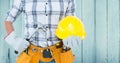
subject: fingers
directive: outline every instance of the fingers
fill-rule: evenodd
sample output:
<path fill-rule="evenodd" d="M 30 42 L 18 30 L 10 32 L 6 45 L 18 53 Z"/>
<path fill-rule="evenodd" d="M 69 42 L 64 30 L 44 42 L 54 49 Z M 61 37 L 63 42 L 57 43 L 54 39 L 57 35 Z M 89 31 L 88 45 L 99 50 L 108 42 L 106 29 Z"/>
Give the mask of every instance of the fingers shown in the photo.
<path fill-rule="evenodd" d="M 69 47 L 73 46 L 72 42 L 73 44 L 73 39 L 75 39 L 71 36 L 67 38 L 69 39 L 66 41 L 68 41 L 68 45 L 67 46 Z"/>
<path fill-rule="evenodd" d="M 65 39 L 63 39 L 63 41 L 64 45 L 70 47 L 74 47 L 78 46 L 81 41 L 79 36 L 71 36 Z"/>
<path fill-rule="evenodd" d="M 68 38 L 64 39 L 63 40 L 64 45 L 66 45 L 66 47 L 68 43 L 67 42 Z"/>

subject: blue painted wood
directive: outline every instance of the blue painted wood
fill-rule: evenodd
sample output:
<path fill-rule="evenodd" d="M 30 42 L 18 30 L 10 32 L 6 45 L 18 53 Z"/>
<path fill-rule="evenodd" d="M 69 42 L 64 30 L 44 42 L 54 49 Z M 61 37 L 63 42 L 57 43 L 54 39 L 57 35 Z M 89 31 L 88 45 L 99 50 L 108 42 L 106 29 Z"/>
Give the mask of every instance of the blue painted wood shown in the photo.
<path fill-rule="evenodd" d="M 79 59 L 75 59 L 74 63 L 82 63 L 83 59 L 82 55 L 83 57 L 82 52 L 82 45 L 80 40 L 77 46 L 76 44 L 77 47 L 73 47 L 72 49 L 74 54 L 75 54 L 76 58 L 80 58 Z M 77 17 L 79 17 L 80 20 L 82 17 L 82 9 L 81 11 L 82 7 L 82 3 L 81 5 L 82 1 L 83 0 L 75 0 L 75 2 L 79 4 L 76 4 L 76 7 L 79 11 L 76 10 L 76 13 L 75 13 Z"/>
<path fill-rule="evenodd" d="M 83 0 L 82 3 L 82 9 L 83 13 L 82 11 L 83 16 L 82 14 L 82 20 L 85 26 L 87 32 L 87 36 L 83 43 L 83 63 L 95 63 L 95 47 L 94 34 L 95 30 L 94 32 L 94 0 Z"/>
<path fill-rule="evenodd" d="M 7 51 L 10 51 L 7 53 L 11 55 L 10 56 L 9 58 L 10 58 L 9 62 L 11 63 L 15 63 L 16 59 L 15 54 L 13 48 L 9 48 L 11 49 Z M 14 2 L 14 0 L 10 0 L 10 7 L 11 9 Z M 16 27 L 15 25 L 16 23 L 13 24 L 16 31 Z M 18 21 L 18 19 L 15 20 Z M 18 23 L 17 25 L 19 26 Z M 17 33 L 18 32 L 16 32 L 16 33 Z"/>
<path fill-rule="evenodd" d="M 0 51 L 1 53 L 0 53 L 0 63 L 9 63 L 9 61 L 8 61 L 8 49 L 9 49 L 9 46 L 4 42 L 3 38 L 4 38 L 5 35 L 5 29 L 4 29 L 4 26 L 3 26 L 4 24 L 3 24 L 3 21 L 4 21 L 6 15 L 7 10 L 9 9 L 9 1 L 8 0 L 4 0 L 0 2 L 0 4 L 1 6 L 0 6 L 0 12 L 2 13 L 0 14 L 0 27 L 1 27 L 0 29 L 2 30 L 0 32 L 1 37 L 0 37 Z M 2 52 L 1 51 L 2 51 Z"/>
<path fill-rule="evenodd" d="M 108 63 L 119 63 L 119 58 L 118 60 L 119 56 L 119 38 L 120 40 L 119 33 L 119 29 L 120 31 L 119 24 L 120 26 L 119 21 L 119 0 L 108 0 Z"/>
<path fill-rule="evenodd" d="M 96 41 L 97 39 L 96 44 L 96 63 L 108 63 L 108 53 L 107 55 L 108 51 L 108 47 L 107 49 L 108 45 L 108 34 L 107 36 L 108 32 L 108 27 L 107 22 L 108 24 L 107 15 L 107 0 L 96 0 Z"/>

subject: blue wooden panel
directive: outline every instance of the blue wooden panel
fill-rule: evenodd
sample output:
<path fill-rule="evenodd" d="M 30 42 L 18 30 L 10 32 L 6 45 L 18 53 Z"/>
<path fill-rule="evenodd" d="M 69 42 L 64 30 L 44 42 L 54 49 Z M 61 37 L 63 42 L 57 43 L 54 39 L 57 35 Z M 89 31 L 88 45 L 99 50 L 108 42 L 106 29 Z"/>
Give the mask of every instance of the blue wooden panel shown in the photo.
<path fill-rule="evenodd" d="M 85 26 L 87 34 L 87 36 L 83 43 L 83 63 L 95 63 L 95 59 L 94 61 L 95 57 L 95 47 L 94 34 L 95 33 L 94 28 L 94 0 L 83 0 L 82 3 L 82 12 L 83 10 L 82 15 L 82 20 Z"/>
<path fill-rule="evenodd" d="M 119 22 L 119 0 L 108 0 L 108 63 L 119 63 L 119 58 L 118 60 L 119 56 L 119 38 L 120 40 L 119 35 L 119 28 L 120 30 L 119 25 L 120 25 Z"/>
<path fill-rule="evenodd" d="M 11 63 L 15 63 L 15 59 L 16 61 L 14 52 L 13 48 L 11 48 L 7 51 L 9 51 L 8 54 L 10 54 L 9 57 L 10 55 L 9 59 L 10 57 L 9 62 Z M 12 8 L 13 0 L 10 0 L 9 4 L 10 2 L 10 8 L 8 9 L 11 9 Z M 16 28 L 16 26 L 13 27 Z"/>
<path fill-rule="evenodd" d="M 108 51 L 108 47 L 107 49 L 108 43 L 108 37 L 107 32 L 108 34 L 107 20 L 107 0 L 96 0 L 96 63 L 108 63 L 108 53 L 107 55 Z"/>
<path fill-rule="evenodd" d="M 0 7 L 1 12 L 0 17 L 0 28 L 1 26 L 0 30 L 1 28 L 0 35 L 1 35 L 0 40 L 0 51 L 2 51 L 0 54 L 0 63 L 10 63 L 6 60 L 8 60 L 8 50 L 9 46 L 4 42 L 3 38 L 5 35 L 5 30 L 3 24 L 4 26 L 3 22 L 5 18 L 7 10 L 9 9 L 9 1 L 8 0 L 4 0 L 0 2 L 1 6 Z"/>
<path fill-rule="evenodd" d="M 73 53 L 75 54 L 76 58 L 77 58 L 79 59 L 75 59 L 74 63 L 82 63 L 83 59 L 82 54 L 82 48 L 81 50 L 82 46 L 81 42 L 78 42 L 80 43 L 76 46 L 78 47 L 76 47 L 71 48 L 73 49 Z M 82 16 L 82 2 L 81 1 L 83 0 L 75 0 L 77 4 L 76 5 L 76 13 L 75 13 L 77 17 L 79 17 L 81 20 Z"/>

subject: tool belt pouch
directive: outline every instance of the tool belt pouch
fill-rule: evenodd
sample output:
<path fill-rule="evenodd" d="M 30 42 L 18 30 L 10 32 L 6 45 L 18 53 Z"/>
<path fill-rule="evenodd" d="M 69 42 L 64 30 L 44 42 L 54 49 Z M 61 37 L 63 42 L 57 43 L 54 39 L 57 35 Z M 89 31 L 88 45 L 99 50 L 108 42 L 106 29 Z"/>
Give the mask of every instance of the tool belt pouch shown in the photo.
<path fill-rule="evenodd" d="M 40 54 L 36 53 L 32 56 L 32 58 L 30 62 L 31 63 L 39 63 L 39 55 Z"/>
<path fill-rule="evenodd" d="M 43 57 L 46 58 L 52 58 L 52 55 L 50 49 L 45 49 L 43 52 Z"/>
<path fill-rule="evenodd" d="M 16 61 L 16 63 L 30 63 L 31 57 L 32 56 L 30 56 L 24 52 L 22 52 L 18 57 Z"/>
<path fill-rule="evenodd" d="M 28 55 L 32 56 L 31 57 L 30 63 L 39 63 L 39 54 L 38 50 L 34 47 L 30 48 L 28 50 Z"/>
<path fill-rule="evenodd" d="M 47 63 L 45 62 L 49 62 L 53 60 L 52 54 L 50 50 L 51 49 L 44 49 L 42 54 L 40 55 L 40 59 L 41 61 Z"/>
<path fill-rule="evenodd" d="M 60 57 L 61 63 L 72 63 L 74 60 L 74 55 L 72 54 L 72 50 L 70 48 L 70 50 L 62 52 L 61 54 L 60 52 Z"/>

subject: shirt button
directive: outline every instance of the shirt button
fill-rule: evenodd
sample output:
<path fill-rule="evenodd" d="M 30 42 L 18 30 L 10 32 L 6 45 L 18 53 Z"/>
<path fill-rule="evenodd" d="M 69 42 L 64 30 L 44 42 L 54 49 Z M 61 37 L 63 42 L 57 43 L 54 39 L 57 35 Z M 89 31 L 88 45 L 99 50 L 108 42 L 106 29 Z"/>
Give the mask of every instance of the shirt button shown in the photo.
<path fill-rule="evenodd" d="M 47 17 L 47 14 L 46 15 Z"/>
<path fill-rule="evenodd" d="M 49 41 L 49 39 L 46 40 Z"/>
<path fill-rule="evenodd" d="M 46 5 L 48 4 L 47 2 Z"/>
<path fill-rule="evenodd" d="M 39 26 L 36 24 L 34 24 L 33 27 L 36 28 Z"/>

